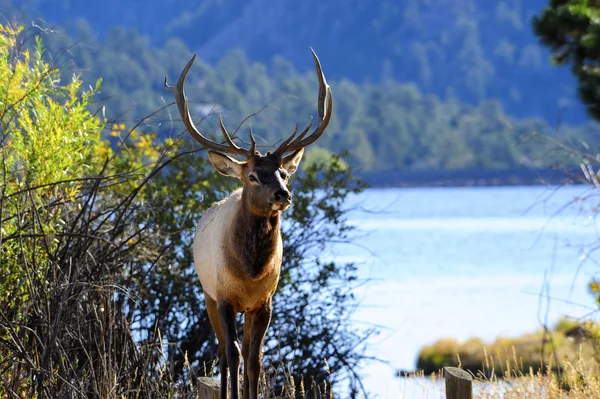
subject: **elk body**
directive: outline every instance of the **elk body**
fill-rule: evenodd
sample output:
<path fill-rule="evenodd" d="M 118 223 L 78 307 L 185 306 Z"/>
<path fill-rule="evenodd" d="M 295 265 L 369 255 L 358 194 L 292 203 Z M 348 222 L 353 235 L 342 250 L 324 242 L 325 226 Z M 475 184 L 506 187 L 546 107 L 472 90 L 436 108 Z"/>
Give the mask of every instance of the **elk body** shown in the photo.
<path fill-rule="evenodd" d="M 168 86 L 165 77 L 165 87 L 174 93 L 177 106 L 187 129 L 194 139 L 209 149 L 208 156 L 214 167 L 222 174 L 240 179 L 244 184 L 228 197 L 214 204 L 204 213 L 197 227 L 193 244 L 194 262 L 204 293 L 209 319 L 218 339 L 221 382 L 221 398 L 226 399 L 227 393 L 228 369 L 231 381 L 231 399 L 239 398 L 239 374 L 240 354 L 244 357 L 243 399 L 257 398 L 258 381 L 262 366 L 262 348 L 265 334 L 271 319 L 272 297 L 278 284 L 281 267 L 283 246 L 280 230 L 280 212 L 285 210 L 292 204 L 292 194 L 287 187 L 289 176 L 296 172 L 305 147 L 316 141 L 324 132 L 331 118 L 333 102 L 331 90 L 326 81 L 318 58 L 311 48 L 319 82 L 318 105 L 318 122 L 316 128 L 309 134 L 313 121 L 297 136 L 298 129 L 275 150 L 264 155 L 257 151 L 254 137 L 250 128 L 250 149 L 238 147 L 231 139 L 220 118 L 220 128 L 227 144 L 219 144 L 204 137 L 195 126 L 189 113 L 187 99 L 184 93 L 185 78 L 195 59 L 195 54 L 182 72 L 176 86 Z M 236 331 L 236 313 L 244 313 L 244 330 L 241 354 Z M 225 154 L 236 154 L 245 157 L 242 162 Z"/>

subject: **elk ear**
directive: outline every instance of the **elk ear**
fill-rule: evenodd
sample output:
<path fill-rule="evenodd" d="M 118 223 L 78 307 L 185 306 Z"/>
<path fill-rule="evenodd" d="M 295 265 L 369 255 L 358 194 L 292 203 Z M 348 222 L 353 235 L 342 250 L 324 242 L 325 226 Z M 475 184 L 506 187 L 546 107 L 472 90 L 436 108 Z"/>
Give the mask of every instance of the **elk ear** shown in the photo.
<path fill-rule="evenodd" d="M 208 156 L 211 162 L 218 172 L 222 174 L 227 176 L 236 177 L 242 181 L 243 166 L 247 163 L 238 161 L 222 153 L 211 150 L 208 152 Z"/>
<path fill-rule="evenodd" d="M 284 157 L 282 163 L 283 168 L 291 175 L 291 174 L 295 173 L 299 165 L 304 152 L 304 148 L 302 148 Z"/>

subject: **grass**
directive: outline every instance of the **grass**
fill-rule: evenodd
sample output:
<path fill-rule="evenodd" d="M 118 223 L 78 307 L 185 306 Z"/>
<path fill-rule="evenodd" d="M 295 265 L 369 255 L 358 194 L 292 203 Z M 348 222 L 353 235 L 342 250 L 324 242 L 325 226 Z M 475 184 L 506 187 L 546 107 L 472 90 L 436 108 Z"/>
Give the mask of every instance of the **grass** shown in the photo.
<path fill-rule="evenodd" d="M 592 322 L 581 324 L 568 319 L 561 319 L 553 329 L 543 329 L 515 338 L 498 337 L 493 343 L 486 343 L 476 337 L 464 342 L 445 338 L 423 348 L 418 355 L 417 369 L 423 371 L 426 376 L 447 366 L 461 366 L 475 375 L 484 372 L 485 376 L 503 378 L 507 369 L 518 370 L 523 373 L 529 373 L 529 370 L 546 372 L 549 366 L 552 371 L 560 373 L 569 364 L 574 364 L 581 360 L 598 368 L 598 342 L 600 342 L 600 327 Z"/>
<path fill-rule="evenodd" d="M 420 353 L 418 363 L 421 369 L 416 372 L 402 374 L 411 384 L 423 386 L 422 397 L 437 397 L 444 398 L 443 367 L 448 366 L 459 367 L 469 372 L 473 377 L 474 397 L 480 399 L 519 399 L 523 398 L 548 399 L 600 399 L 600 326 L 592 322 L 579 323 L 566 319 L 561 319 L 552 330 L 544 329 L 515 338 L 498 338 L 492 343 L 486 343 L 476 338 L 463 342 L 450 339 L 442 339 L 429 346 L 424 347 Z"/>
<path fill-rule="evenodd" d="M 527 372 L 523 372 L 515 352 L 513 351 L 513 357 L 505 362 L 503 374 L 499 377 L 494 370 L 485 369 L 485 367 L 476 374 L 470 373 L 473 377 L 473 388 L 474 398 L 481 399 L 521 399 L 525 398 L 540 399 L 600 399 L 600 374 L 597 366 L 591 366 L 589 361 L 581 357 L 572 363 L 569 359 L 564 362 L 560 373 L 550 366 L 544 370 L 540 369 L 535 373 L 532 368 Z M 406 379 L 400 386 L 411 387 L 408 397 L 417 398 L 445 398 L 443 371 L 439 370 L 428 375 L 421 371 L 403 374 Z M 497 362 L 492 355 L 487 355 L 486 364 L 490 367 Z M 457 357 L 460 366 L 460 361 Z"/>
<path fill-rule="evenodd" d="M 510 399 L 524 398 L 555 399 L 567 398 L 572 399 L 600 399 L 600 376 L 597 365 L 591 366 L 587 359 L 581 357 L 573 362 L 569 360 L 565 361 L 560 373 L 549 367 L 544 370 L 540 369 L 535 373 L 531 367 L 528 373 L 523 373 L 519 367 L 513 369 L 512 365 L 508 365 L 502 379 L 498 379 L 494 373 L 491 378 L 481 377 L 476 377 L 475 397 L 482 399 L 493 399 L 497 398 Z M 517 359 L 513 359 L 514 365 L 518 364 Z"/>

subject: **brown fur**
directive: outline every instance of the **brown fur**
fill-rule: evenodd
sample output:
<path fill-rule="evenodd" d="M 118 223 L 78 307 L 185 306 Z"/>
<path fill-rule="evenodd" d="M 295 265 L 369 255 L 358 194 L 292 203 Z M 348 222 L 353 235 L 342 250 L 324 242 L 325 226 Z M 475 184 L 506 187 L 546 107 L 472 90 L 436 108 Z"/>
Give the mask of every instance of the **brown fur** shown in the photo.
<path fill-rule="evenodd" d="M 225 245 L 228 284 L 222 287 L 236 288 L 222 293 L 238 312 L 248 311 L 260 306 L 275 291 L 280 271 L 282 246 L 280 231 L 280 218 L 279 211 L 273 211 L 268 203 L 262 206 L 252 201 L 256 196 L 251 193 L 253 187 L 248 182 L 242 193 L 242 200 L 232 227 L 232 232 L 227 238 Z M 277 186 L 271 190 L 280 189 Z"/>

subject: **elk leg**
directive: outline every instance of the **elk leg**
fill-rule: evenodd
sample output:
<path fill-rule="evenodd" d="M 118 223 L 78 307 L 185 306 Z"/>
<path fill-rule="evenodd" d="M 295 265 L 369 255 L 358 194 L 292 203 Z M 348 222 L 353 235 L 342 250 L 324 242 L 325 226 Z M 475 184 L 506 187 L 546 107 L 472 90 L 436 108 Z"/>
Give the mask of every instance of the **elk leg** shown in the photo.
<path fill-rule="evenodd" d="M 221 399 L 226 399 L 227 394 L 228 370 L 225 348 L 226 341 L 225 336 L 219 322 L 219 319 L 217 307 L 217 303 L 205 293 L 204 294 L 206 306 L 210 322 L 214 330 L 217 337 L 218 345 L 219 362 L 221 383 Z"/>
<path fill-rule="evenodd" d="M 224 333 L 225 341 L 225 353 L 230 375 L 231 391 L 231 399 L 239 399 L 239 374 L 240 352 L 239 344 L 237 339 L 236 324 L 236 314 L 232 306 L 227 301 L 220 301 L 218 304 L 218 311 L 219 321 Z"/>
<path fill-rule="evenodd" d="M 250 345 L 248 359 L 248 366 L 247 370 L 249 382 L 250 399 L 258 399 L 258 380 L 260 375 L 262 364 L 262 348 L 266 331 L 270 323 L 272 310 L 271 301 L 270 297 L 256 312 L 253 318 L 253 322 L 251 328 Z"/>
<path fill-rule="evenodd" d="M 251 312 L 246 312 L 244 320 L 244 333 L 242 347 L 242 353 L 244 366 L 243 393 L 243 399 L 249 399 L 249 391 L 248 368 L 248 357 L 249 353 L 251 332 L 251 328 L 253 321 L 254 316 Z"/>

